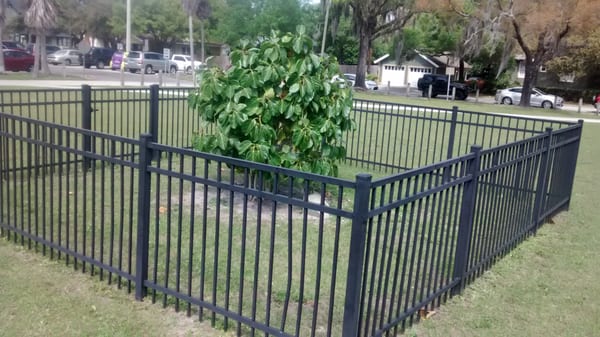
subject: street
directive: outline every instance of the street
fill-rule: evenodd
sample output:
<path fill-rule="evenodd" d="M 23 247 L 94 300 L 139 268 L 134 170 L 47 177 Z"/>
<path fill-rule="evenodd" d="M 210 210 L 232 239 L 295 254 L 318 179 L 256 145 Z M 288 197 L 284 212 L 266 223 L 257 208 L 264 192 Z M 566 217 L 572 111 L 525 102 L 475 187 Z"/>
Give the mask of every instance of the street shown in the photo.
<path fill-rule="evenodd" d="M 193 87 L 192 75 L 179 72 L 175 74 L 143 74 L 117 71 L 109 68 L 101 69 L 92 68 L 86 69 L 82 66 L 49 65 L 50 71 L 55 79 L 43 79 L 33 80 L 29 79 L 19 80 L 0 80 L 0 87 L 36 87 L 40 86 L 58 88 L 77 88 L 84 84 L 106 87 L 123 86 L 147 86 L 156 84 L 167 87 Z M 589 104 L 582 104 L 580 108 L 578 104 L 571 102 L 565 102 L 561 110 L 580 112 L 587 122 L 600 122 L 600 120 L 588 117 L 595 116 L 595 108 Z M 387 94 L 399 96 L 420 97 L 422 93 L 415 88 L 395 87 L 387 87 L 381 86 L 377 92 L 381 94 Z M 468 102 L 488 104 L 496 104 L 493 96 L 483 95 L 476 97 L 472 92 L 466 100 Z M 442 95 L 430 100 L 446 100 L 446 97 Z M 554 116 L 555 119 L 576 120 L 572 118 Z M 60 79 L 61 75 L 66 79 Z"/>
<path fill-rule="evenodd" d="M 152 84 L 160 84 L 166 86 L 176 86 L 189 87 L 193 86 L 192 76 L 181 72 L 174 74 L 167 73 L 161 74 L 144 74 L 113 70 L 107 67 L 103 69 L 98 69 L 94 67 L 86 69 L 82 66 L 49 65 L 50 71 L 55 77 L 63 76 L 66 80 L 56 80 L 52 81 L 59 87 L 79 87 L 83 84 L 92 82 L 97 86 L 117 86 L 121 85 L 134 86 L 146 86 Z M 0 80 L 0 86 L 6 86 L 12 84 L 16 86 L 39 86 L 41 81 L 45 82 L 49 80 L 42 79 L 38 81 L 25 80 L 21 81 L 6 81 Z"/>

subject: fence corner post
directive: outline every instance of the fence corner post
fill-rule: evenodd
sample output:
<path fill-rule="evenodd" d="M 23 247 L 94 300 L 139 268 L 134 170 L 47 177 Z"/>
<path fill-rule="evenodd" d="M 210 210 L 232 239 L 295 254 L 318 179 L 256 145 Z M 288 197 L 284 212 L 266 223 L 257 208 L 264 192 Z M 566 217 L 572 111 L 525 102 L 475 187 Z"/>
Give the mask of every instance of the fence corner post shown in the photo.
<path fill-rule="evenodd" d="M 451 295 L 453 296 L 461 293 L 465 285 L 465 278 L 467 271 L 468 258 L 476 205 L 477 183 L 480 170 L 480 159 L 482 146 L 471 146 L 471 152 L 474 156 L 467 168 L 468 174 L 472 177 L 464 184 L 463 196 L 461 205 L 456 248 L 454 260 L 453 280 L 460 280 L 451 290 Z"/>
<path fill-rule="evenodd" d="M 368 218 L 370 193 L 372 176 L 368 174 L 358 174 L 356 177 L 356 187 L 354 199 L 354 207 L 349 252 L 348 273 L 344 306 L 343 327 L 342 337 L 357 337 L 358 333 L 360 316 L 360 305 L 361 281 L 363 276 L 366 236 L 366 230 Z"/>
<path fill-rule="evenodd" d="M 158 142 L 158 134 L 159 130 L 158 126 L 159 118 L 158 113 L 159 115 L 159 85 L 154 84 L 150 86 L 150 98 L 149 121 L 149 128 L 148 132 L 150 133 L 152 142 Z M 158 153 L 154 153 L 152 157 L 153 161 L 158 159 Z"/>
<path fill-rule="evenodd" d="M 92 111 L 91 100 L 91 88 L 89 85 L 83 84 L 81 88 L 82 99 L 82 103 L 81 128 L 85 130 L 92 130 L 92 119 L 91 115 Z M 91 152 L 91 136 L 84 134 L 82 141 L 83 151 L 87 152 Z M 91 168 L 91 159 L 84 155 L 83 160 L 83 170 L 86 171 Z"/>
<path fill-rule="evenodd" d="M 138 217 L 136 243 L 136 260 L 135 283 L 135 296 L 136 300 L 141 301 L 146 294 L 146 288 L 144 284 L 148 277 L 149 243 L 149 237 L 150 195 L 151 175 L 148 169 L 152 159 L 152 154 L 149 146 L 152 136 L 149 134 L 142 134 L 140 138 L 139 172 L 138 187 Z"/>

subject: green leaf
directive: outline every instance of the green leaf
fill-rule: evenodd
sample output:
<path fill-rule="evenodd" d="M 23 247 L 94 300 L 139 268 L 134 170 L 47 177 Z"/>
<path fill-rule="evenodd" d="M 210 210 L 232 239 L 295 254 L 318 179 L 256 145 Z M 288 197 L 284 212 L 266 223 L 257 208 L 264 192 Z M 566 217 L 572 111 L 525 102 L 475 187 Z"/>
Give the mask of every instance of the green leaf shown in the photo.
<path fill-rule="evenodd" d="M 293 94 L 299 91 L 300 87 L 301 86 L 297 83 L 295 83 L 290 87 L 289 92 L 291 94 Z"/>

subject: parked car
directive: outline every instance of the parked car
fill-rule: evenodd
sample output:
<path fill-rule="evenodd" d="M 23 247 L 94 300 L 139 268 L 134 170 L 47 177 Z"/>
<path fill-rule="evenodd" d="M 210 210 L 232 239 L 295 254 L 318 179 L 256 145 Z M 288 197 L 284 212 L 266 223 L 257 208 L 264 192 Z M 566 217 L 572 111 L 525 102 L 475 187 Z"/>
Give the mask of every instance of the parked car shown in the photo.
<path fill-rule="evenodd" d="M 46 45 L 45 50 L 46 48 L 46 55 L 48 55 L 57 51 L 61 49 L 60 47 L 52 45 Z M 35 44 L 28 44 L 26 48 L 26 51 L 29 53 L 33 54 L 34 52 L 34 48 Z"/>
<path fill-rule="evenodd" d="M 63 49 L 50 54 L 47 57 L 48 63 L 56 65 L 60 64 L 64 64 L 67 66 L 74 65 L 78 65 L 82 64 L 83 59 L 83 55 L 79 50 L 73 49 Z"/>
<path fill-rule="evenodd" d="M 14 72 L 19 71 L 31 71 L 34 66 L 34 56 L 22 50 L 10 49 L 3 49 L 4 62 L 5 70 Z"/>
<path fill-rule="evenodd" d="M 17 50 L 26 51 L 23 45 L 15 41 L 2 41 L 2 49 L 8 49 Z"/>
<path fill-rule="evenodd" d="M 435 97 L 438 95 L 447 95 L 449 88 L 449 93 L 455 92 L 455 98 L 459 100 L 465 100 L 468 96 L 469 91 L 466 85 L 462 83 L 454 82 L 450 82 L 450 85 L 448 85 L 448 76 L 440 74 L 424 74 L 423 77 L 418 80 L 417 85 L 418 89 L 422 92 L 422 97 L 427 97 L 429 93 L 429 87 L 431 86 L 432 90 L 431 93 L 431 97 Z"/>
<path fill-rule="evenodd" d="M 346 73 L 344 74 L 343 75 L 344 79 L 350 84 L 350 86 L 354 87 L 356 78 L 356 74 Z M 365 84 L 367 89 L 370 90 L 378 90 L 378 86 L 376 82 L 371 80 L 365 80 Z"/>
<path fill-rule="evenodd" d="M 564 101 L 562 97 L 550 94 L 547 94 L 536 88 L 532 88 L 530 99 L 530 105 L 532 106 L 541 107 L 545 109 L 558 108 L 562 108 Z M 503 89 L 496 91 L 495 99 L 496 103 L 511 105 L 512 104 L 519 104 L 521 99 L 522 91 L 522 87 L 514 87 Z"/>
<path fill-rule="evenodd" d="M 142 71 L 147 74 L 151 74 L 160 71 L 166 71 L 168 68 L 169 60 L 164 58 L 162 53 L 150 52 L 133 51 L 128 53 L 127 57 L 125 59 L 125 70 L 129 71 L 133 73 L 140 72 Z"/>
<path fill-rule="evenodd" d="M 171 73 L 175 73 L 178 71 L 183 71 L 187 73 L 191 73 L 192 67 L 191 56 L 187 55 L 179 54 L 172 54 L 169 65 L 169 70 Z M 205 64 L 198 60 L 194 60 L 194 67 L 196 70 L 200 70 L 204 68 Z"/>
<path fill-rule="evenodd" d="M 109 64 L 115 51 L 115 50 L 108 48 L 97 47 L 93 47 L 83 56 L 84 62 L 84 67 L 87 68 L 94 66 L 98 69 L 102 69 Z"/>
<path fill-rule="evenodd" d="M 485 80 L 483 78 L 474 76 L 466 79 L 465 82 L 466 86 L 468 87 L 470 91 L 476 91 L 477 89 L 482 90 L 485 84 Z"/>
<path fill-rule="evenodd" d="M 123 60 L 125 56 L 125 52 L 123 51 L 117 51 L 112 54 L 110 65 L 112 71 L 113 70 L 119 70 L 124 64 Z"/>

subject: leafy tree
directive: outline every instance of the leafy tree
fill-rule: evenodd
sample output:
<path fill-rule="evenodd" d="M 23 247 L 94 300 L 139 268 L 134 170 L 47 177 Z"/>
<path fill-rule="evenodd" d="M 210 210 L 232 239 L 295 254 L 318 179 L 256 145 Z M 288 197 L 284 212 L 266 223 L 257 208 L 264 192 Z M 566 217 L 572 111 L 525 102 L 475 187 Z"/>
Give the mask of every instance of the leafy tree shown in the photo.
<path fill-rule="evenodd" d="M 143 1 L 135 1 L 132 10 L 132 28 L 137 35 L 145 36 L 149 37 L 150 50 L 161 50 L 165 47 L 172 47 L 174 43 L 186 36 L 187 28 L 187 16 L 182 10 L 179 0 L 145 0 Z"/>
<path fill-rule="evenodd" d="M 529 106 L 531 89 L 536 83 L 539 67 L 558 55 L 561 43 L 571 35 L 587 30 L 591 27 L 595 27 L 600 23 L 600 19 L 597 14 L 600 10 L 600 1 L 556 0 L 522 1 L 498 0 L 499 17 L 503 18 L 503 28 L 516 42 L 525 56 L 525 74 L 522 98 L 520 102 L 520 106 Z"/>
<path fill-rule="evenodd" d="M 194 146 L 199 150 L 211 152 L 273 165 L 293 168 L 328 175 L 337 175 L 337 162 L 345 157 L 345 148 L 343 144 L 343 133 L 353 128 L 354 124 L 350 117 L 352 102 L 351 91 L 342 83 L 333 79 L 339 72 L 338 64 L 333 57 L 318 57 L 313 51 L 313 42 L 301 25 L 295 34 L 288 33 L 283 35 L 274 32 L 257 45 L 243 40 L 239 48 L 231 52 L 232 67 L 225 71 L 215 67 L 203 73 L 200 88 L 190 96 L 190 103 L 200 114 L 203 120 L 215 124 L 212 133 L 206 129 L 198 136 Z"/>
<path fill-rule="evenodd" d="M 115 45 L 115 37 L 112 27 L 110 23 L 113 18 L 113 1 L 109 0 L 57 0 L 57 8 L 58 12 L 56 30 L 65 33 L 71 34 L 73 44 L 77 44 L 83 39 L 86 34 L 91 35 L 102 41 L 108 46 Z M 119 1 L 114 4 L 120 4 Z"/>
<path fill-rule="evenodd" d="M 327 52 L 331 55 L 335 56 L 341 64 L 357 64 L 358 60 L 359 42 L 357 37 L 355 36 L 351 20 L 346 18 L 342 18 L 336 30 L 336 34 L 334 43 L 331 43 L 327 49 Z"/>
<path fill-rule="evenodd" d="M 573 74 L 578 77 L 588 74 L 600 72 L 600 29 L 596 29 L 583 36 L 579 35 L 575 36 L 567 42 L 565 48 L 567 53 L 553 59 L 546 64 L 550 70 L 561 75 L 569 75 Z"/>
<path fill-rule="evenodd" d="M 346 5 L 350 9 L 359 43 L 359 52 L 358 63 L 355 86 L 364 88 L 368 61 L 373 42 L 378 38 L 396 32 L 405 26 L 417 12 L 425 1 L 411 0 L 373 0 L 369 1 L 359 0 L 347 0 L 340 5 Z M 344 13 L 343 9 L 340 13 Z"/>
<path fill-rule="evenodd" d="M 311 25 L 315 21 L 306 13 L 312 13 L 309 7 L 303 7 L 301 0 L 226 0 L 222 3 L 214 6 L 213 17 L 213 28 L 211 33 L 213 38 L 227 43 L 233 45 L 243 39 L 252 40 L 257 40 L 263 37 L 267 37 L 273 29 L 283 32 L 293 32 L 296 26 L 302 24 L 307 24 Z M 306 31 L 312 31 L 310 27 Z"/>

